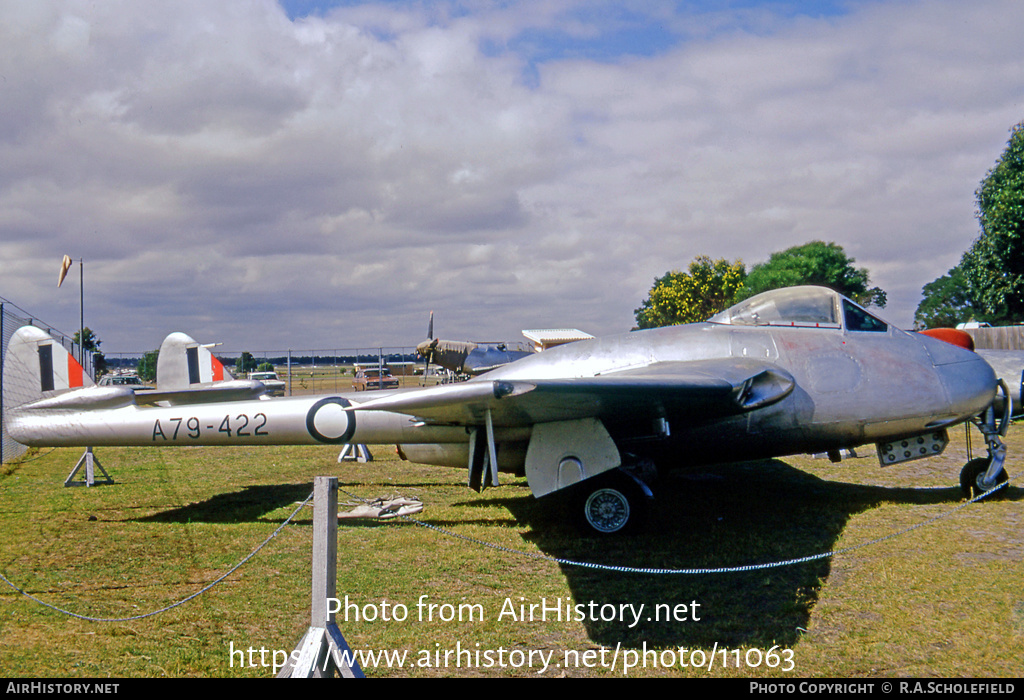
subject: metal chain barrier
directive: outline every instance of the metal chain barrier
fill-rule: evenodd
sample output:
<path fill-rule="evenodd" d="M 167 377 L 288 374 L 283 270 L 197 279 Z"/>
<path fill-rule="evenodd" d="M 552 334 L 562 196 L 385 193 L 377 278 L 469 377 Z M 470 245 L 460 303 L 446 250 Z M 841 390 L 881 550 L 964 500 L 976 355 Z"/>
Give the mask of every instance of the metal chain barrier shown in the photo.
<path fill-rule="evenodd" d="M 16 591 L 45 607 L 62 614 L 79 619 L 94 622 L 127 622 L 152 617 L 180 606 L 194 599 L 210 590 L 220 583 L 250 560 L 281 532 L 302 509 L 311 501 L 313 494 L 311 493 L 288 517 L 276 530 L 248 555 L 228 571 L 200 590 L 185 598 L 157 610 L 124 618 L 103 618 L 86 616 L 54 606 L 34 596 L 19 588 L 1 572 L 0 579 Z"/>
<path fill-rule="evenodd" d="M 398 515 L 397 517 L 447 536 L 484 547 L 507 553 L 568 566 L 624 573 L 633 573 L 659 575 L 697 575 L 723 573 L 746 572 L 789 566 L 831 557 L 863 548 L 898 537 L 948 517 L 976 502 L 993 494 L 1008 485 L 1010 479 L 946 512 L 896 532 L 863 543 L 821 553 L 778 562 L 744 565 L 731 567 L 675 569 L 659 568 L 642 568 L 583 562 L 515 549 L 473 538 L 418 520 L 407 515 Z M 350 497 L 365 503 L 370 502 L 338 488 Z"/>
<path fill-rule="evenodd" d="M 446 536 L 497 551 L 568 566 L 624 573 L 634 573 L 658 575 L 696 575 L 755 571 L 794 565 L 831 557 L 877 544 L 903 535 L 953 515 L 970 505 L 992 495 L 1009 484 L 1008 480 L 948 511 L 896 532 L 859 544 L 808 556 L 770 563 L 713 568 L 687 568 L 679 569 L 628 567 L 579 561 L 515 549 L 477 539 L 401 514 L 392 520 L 402 519 Z M 211 590 L 249 561 L 277 536 L 313 498 L 311 493 L 276 530 L 241 561 L 205 587 L 183 599 L 151 612 L 120 618 L 106 618 L 86 616 L 52 605 L 21 589 L 0 572 L 0 579 L 17 592 L 39 604 L 56 612 L 78 619 L 95 622 L 126 622 L 152 617 L 180 606 Z M 340 492 L 358 501 L 365 503 L 371 502 L 340 488 Z"/>

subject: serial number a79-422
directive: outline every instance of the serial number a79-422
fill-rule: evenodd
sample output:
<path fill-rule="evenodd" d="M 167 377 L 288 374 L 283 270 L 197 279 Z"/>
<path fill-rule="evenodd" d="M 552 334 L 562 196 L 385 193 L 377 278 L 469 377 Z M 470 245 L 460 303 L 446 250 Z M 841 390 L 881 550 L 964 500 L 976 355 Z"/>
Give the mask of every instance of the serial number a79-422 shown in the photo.
<path fill-rule="evenodd" d="M 211 432 L 219 437 L 230 438 L 261 437 L 270 436 L 267 427 L 267 416 L 263 413 L 258 413 L 252 416 L 241 414 L 235 416 L 225 415 L 218 425 L 215 421 L 205 423 L 196 416 L 171 418 L 164 421 L 155 419 L 151 438 L 155 442 L 159 441 L 198 440 L 204 436 L 210 437 Z"/>

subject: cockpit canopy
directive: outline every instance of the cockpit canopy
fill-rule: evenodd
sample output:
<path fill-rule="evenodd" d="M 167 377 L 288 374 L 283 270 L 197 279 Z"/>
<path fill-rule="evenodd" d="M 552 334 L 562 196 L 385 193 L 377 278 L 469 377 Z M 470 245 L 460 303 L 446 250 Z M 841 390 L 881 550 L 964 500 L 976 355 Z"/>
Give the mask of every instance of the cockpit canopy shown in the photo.
<path fill-rule="evenodd" d="M 846 329 L 852 331 L 884 332 L 888 330 L 888 325 L 848 299 L 828 288 L 813 286 L 800 286 L 767 291 L 739 303 L 710 318 L 709 323 L 743 326 L 777 326 Z"/>

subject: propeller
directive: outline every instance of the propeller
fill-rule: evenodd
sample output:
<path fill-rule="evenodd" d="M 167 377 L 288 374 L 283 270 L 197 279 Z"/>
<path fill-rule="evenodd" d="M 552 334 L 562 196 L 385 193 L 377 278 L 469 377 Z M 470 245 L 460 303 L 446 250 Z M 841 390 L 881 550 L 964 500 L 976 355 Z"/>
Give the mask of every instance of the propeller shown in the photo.
<path fill-rule="evenodd" d="M 418 353 L 425 358 L 426 363 L 424 373 L 424 385 L 431 364 L 437 364 L 453 372 L 459 373 L 464 371 L 463 365 L 469 353 L 479 346 L 475 343 L 463 341 L 442 340 L 433 337 L 433 311 L 431 311 L 428 327 L 428 339 L 419 343 L 416 347 Z"/>

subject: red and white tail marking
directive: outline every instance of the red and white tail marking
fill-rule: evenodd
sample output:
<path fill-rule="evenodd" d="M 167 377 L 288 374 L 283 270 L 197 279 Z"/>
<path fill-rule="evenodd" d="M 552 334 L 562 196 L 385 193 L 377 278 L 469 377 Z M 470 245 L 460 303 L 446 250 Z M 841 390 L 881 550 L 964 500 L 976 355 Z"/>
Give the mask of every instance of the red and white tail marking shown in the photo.
<path fill-rule="evenodd" d="M 11 407 L 68 390 L 94 386 L 94 383 L 77 360 L 58 342 L 41 329 L 31 326 L 26 326 L 15 332 L 10 342 L 4 364 L 4 384 L 5 396 L 11 396 Z"/>

